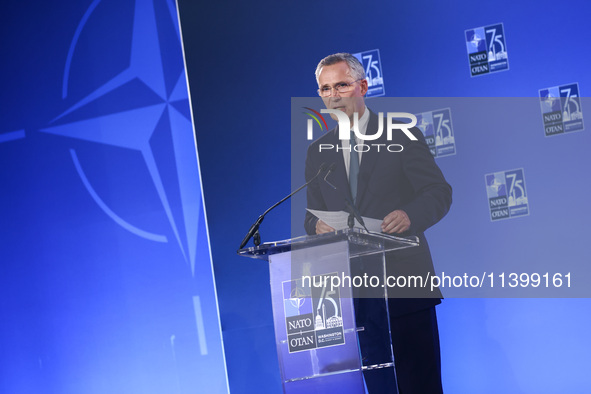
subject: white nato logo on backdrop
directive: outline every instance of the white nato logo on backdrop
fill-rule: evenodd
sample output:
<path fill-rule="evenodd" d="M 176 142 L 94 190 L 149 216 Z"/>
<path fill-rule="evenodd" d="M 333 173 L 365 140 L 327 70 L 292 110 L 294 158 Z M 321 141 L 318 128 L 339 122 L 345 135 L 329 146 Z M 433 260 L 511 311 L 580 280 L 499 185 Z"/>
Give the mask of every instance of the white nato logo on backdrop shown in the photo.
<path fill-rule="evenodd" d="M 515 169 L 513 170 L 503 171 L 491 173 L 485 175 L 486 188 L 489 205 L 490 219 L 493 221 L 524 216 L 529 214 L 528 196 L 527 194 L 523 169 Z"/>
<path fill-rule="evenodd" d="M 167 12 L 155 13 L 153 0 L 136 0 L 133 13 L 131 43 L 128 66 L 88 95 L 79 99 L 76 103 L 53 120 L 53 124 L 70 114 L 75 114 L 87 105 L 107 96 L 121 101 L 122 105 L 108 114 L 102 114 L 82 120 L 44 128 L 43 132 L 136 151 L 140 153 L 171 229 L 185 259 L 191 267 L 191 272 L 195 276 L 196 245 L 201 199 L 198 168 L 193 137 L 184 65 L 175 64 L 174 70 L 168 67 L 161 49 L 178 48 L 178 56 L 182 57 L 175 4 L 169 0 L 157 4 Z M 99 207 L 116 223 L 133 234 L 155 242 L 169 242 L 167 235 L 138 227 L 124 218 L 125 214 L 113 210 L 96 191 L 92 182 L 82 166 L 75 149 L 70 149 L 72 160 L 85 187 Z M 62 96 L 65 100 L 69 94 L 69 86 L 73 85 L 70 75 L 70 67 L 77 51 L 77 42 L 101 1 L 95 0 L 90 6 L 81 20 L 72 41 L 65 65 Z M 140 81 L 158 99 L 159 103 L 142 106 L 130 110 L 124 104 L 125 88 Z M 157 127 L 167 127 L 175 155 L 169 162 L 157 154 L 158 147 L 151 145 L 150 141 Z M 171 166 L 177 171 L 178 187 L 173 193 L 165 187 L 163 179 L 168 179 Z M 182 212 L 173 211 L 172 206 L 181 206 Z M 76 80 L 76 84 L 84 84 L 85 80 Z M 160 45 L 167 38 L 166 45 Z M 194 161 L 190 166 L 187 161 Z"/>
<path fill-rule="evenodd" d="M 97 191 L 92 182 L 98 183 L 83 167 L 76 149 L 70 149 L 71 158 L 84 187 L 97 205 L 113 222 L 131 233 L 150 241 L 166 243 L 170 241 L 166 233 L 171 231 L 193 280 L 206 281 L 212 275 L 209 250 L 197 250 L 198 237 L 208 238 L 208 234 L 198 234 L 200 223 L 204 223 L 200 177 L 195 144 L 176 6 L 172 0 L 138 0 L 126 4 L 133 5 L 133 17 L 128 21 L 131 34 L 127 66 L 88 94 L 76 98 L 76 103 L 59 115 L 42 132 L 131 151 L 144 167 L 154 187 L 153 191 L 163 211 L 157 213 L 165 217 L 169 227 L 158 230 L 141 228 L 132 222 L 127 212 L 116 212 Z M 79 23 L 71 43 L 64 70 L 62 96 L 65 100 L 70 94 L 70 86 L 84 87 L 94 77 L 86 76 L 73 81 L 70 67 L 77 51 L 78 40 L 90 21 L 95 14 L 106 11 L 98 7 L 102 0 L 94 0 Z M 216 323 L 204 319 L 202 297 L 215 300 L 215 294 L 197 293 L 192 295 L 199 346 L 199 355 L 209 355 L 209 344 L 204 327 Z M 110 54 L 95 53 L 94 70 L 99 70 L 103 61 L 110 66 L 109 60 L 116 58 Z M 110 103 L 106 112 L 88 108 L 95 102 Z M 149 100 L 132 93 L 139 86 Z M 138 191 L 136 201 L 143 201 L 150 196 Z M 205 263 L 197 265 L 198 255 L 207 255 Z M 153 139 L 165 136 L 166 142 L 154 143 Z M 170 344 L 174 351 L 176 336 L 172 335 Z M 69 116 L 81 119 L 68 123 Z M 104 1 L 111 6 L 118 3 Z M 109 35 L 95 34 L 95 38 Z M 133 109 L 129 109 L 132 104 L 137 104 Z"/>
<path fill-rule="evenodd" d="M 465 31 L 465 38 L 469 61 L 471 76 L 475 76 L 508 70 L 509 66 L 508 61 L 508 55 L 503 24 L 498 24 L 469 29 Z"/>
<path fill-rule="evenodd" d="M 368 83 L 368 90 L 366 97 L 385 96 L 385 89 L 382 70 L 379 49 L 375 49 L 367 51 L 353 54 L 361 63 L 363 65 Z"/>
<path fill-rule="evenodd" d="M 25 130 L 17 130 L 15 131 L 5 132 L 0 134 L 0 143 L 13 141 L 25 138 Z"/>
<path fill-rule="evenodd" d="M 540 103 L 545 136 L 564 134 L 571 132 L 580 131 L 584 129 L 582 106 L 580 92 L 578 82 L 564 85 L 547 88 L 539 90 Z"/>
<path fill-rule="evenodd" d="M 424 136 L 431 153 L 435 157 L 442 157 L 456 154 L 455 139 L 451 117 L 451 112 L 449 108 L 424 112 L 416 115 L 417 121 L 416 125 L 421 131 Z"/>

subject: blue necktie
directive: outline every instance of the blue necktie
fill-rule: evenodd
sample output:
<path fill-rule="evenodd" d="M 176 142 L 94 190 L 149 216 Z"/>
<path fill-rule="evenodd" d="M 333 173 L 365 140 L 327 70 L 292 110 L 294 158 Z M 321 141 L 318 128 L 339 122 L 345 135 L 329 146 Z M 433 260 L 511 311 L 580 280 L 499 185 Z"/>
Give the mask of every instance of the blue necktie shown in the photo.
<path fill-rule="evenodd" d="M 353 200 L 354 203 L 356 199 L 358 179 L 359 169 L 359 157 L 358 153 L 354 148 L 356 145 L 355 135 L 352 129 L 351 131 L 350 142 L 350 149 L 349 176 L 349 183 Z"/>

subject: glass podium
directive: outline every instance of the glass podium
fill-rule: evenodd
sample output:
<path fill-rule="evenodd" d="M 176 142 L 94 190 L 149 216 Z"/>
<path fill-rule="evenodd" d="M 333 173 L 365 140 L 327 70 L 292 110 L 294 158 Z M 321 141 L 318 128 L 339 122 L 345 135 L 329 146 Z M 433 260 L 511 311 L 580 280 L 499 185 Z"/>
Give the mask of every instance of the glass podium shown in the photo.
<path fill-rule="evenodd" d="M 363 394 L 369 387 L 369 393 L 397 393 L 394 363 L 390 335 L 385 263 L 385 252 L 417 246 L 419 242 L 417 237 L 404 238 L 352 228 L 325 234 L 299 237 L 238 250 L 239 255 L 268 261 L 270 268 L 270 280 L 276 344 L 284 393 L 325 393 L 329 390 L 336 390 L 341 394 Z"/>

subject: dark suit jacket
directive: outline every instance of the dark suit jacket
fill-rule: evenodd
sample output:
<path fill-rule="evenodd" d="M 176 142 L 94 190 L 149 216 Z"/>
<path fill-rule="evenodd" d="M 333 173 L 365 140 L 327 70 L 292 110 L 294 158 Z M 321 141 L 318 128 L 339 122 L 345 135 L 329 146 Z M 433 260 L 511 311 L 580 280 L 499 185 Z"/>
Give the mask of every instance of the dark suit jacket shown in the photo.
<path fill-rule="evenodd" d="M 419 141 L 412 141 L 400 130 L 393 130 L 392 142 L 387 140 L 386 121 L 384 118 L 384 130 L 379 140 L 363 142 L 371 147 L 370 152 L 363 152 L 359 173 L 356 205 L 361 215 L 382 220 L 389 212 L 400 209 L 406 212 L 411 222 L 410 230 L 401 235 L 415 235 L 419 237 L 420 246 L 386 254 L 388 275 L 422 275 L 433 274 L 433 264 L 424 231 L 439 221 L 449 210 L 452 199 L 452 191 L 431 154 L 420 130 L 416 128 L 410 129 Z M 319 151 L 320 144 L 340 145 L 338 126 L 310 144 L 307 154 L 305 173 L 306 180 L 311 179 L 318 171 L 322 163 L 328 165 L 335 163 L 334 171 L 329 175 L 328 180 L 337 187 L 336 191 L 320 178 L 313 182 L 307 188 L 307 206 L 311 209 L 331 211 L 346 210 L 343 193 L 350 193 L 342 152 L 335 149 Z M 432 293 L 419 289 L 409 288 L 405 289 L 389 289 L 390 296 L 398 297 L 391 300 L 391 314 L 401 315 L 430 307 L 440 302 L 441 295 L 438 290 Z M 305 220 L 305 229 L 308 234 L 315 234 L 316 217 L 307 212 Z M 378 116 L 371 111 L 367 129 L 368 136 L 374 134 L 378 128 Z M 392 144 L 401 144 L 404 151 L 396 153 L 387 151 L 386 146 Z M 378 152 L 377 147 L 370 144 L 383 144 Z"/>

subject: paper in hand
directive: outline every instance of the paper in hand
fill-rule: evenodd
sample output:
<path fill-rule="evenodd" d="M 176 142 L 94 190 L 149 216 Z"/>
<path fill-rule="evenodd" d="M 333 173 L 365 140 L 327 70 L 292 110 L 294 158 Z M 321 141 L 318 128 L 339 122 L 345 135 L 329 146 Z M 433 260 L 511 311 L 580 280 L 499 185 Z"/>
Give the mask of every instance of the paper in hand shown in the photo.
<path fill-rule="evenodd" d="M 306 210 L 336 230 L 340 230 L 348 228 L 348 223 L 349 213 L 344 211 L 324 211 L 308 209 Z M 376 232 L 382 232 L 381 225 L 383 221 L 382 219 L 378 219 L 362 217 L 366 227 L 369 231 Z M 355 227 L 363 228 L 363 226 L 355 219 Z"/>

